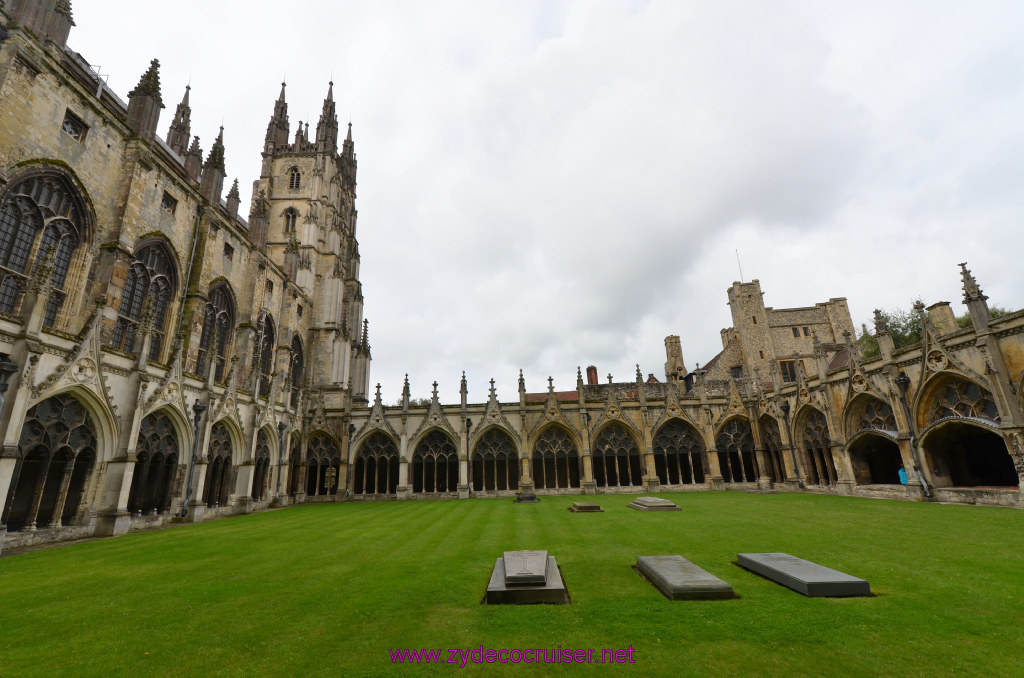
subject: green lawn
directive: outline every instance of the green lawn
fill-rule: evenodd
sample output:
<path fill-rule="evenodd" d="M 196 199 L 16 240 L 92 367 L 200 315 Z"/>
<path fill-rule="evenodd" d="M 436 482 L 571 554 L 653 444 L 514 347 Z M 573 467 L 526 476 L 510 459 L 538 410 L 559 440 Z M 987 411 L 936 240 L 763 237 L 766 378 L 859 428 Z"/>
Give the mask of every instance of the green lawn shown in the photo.
<path fill-rule="evenodd" d="M 0 676 L 305 675 L 769 675 L 1021 675 L 1024 652 L 1024 511 L 796 494 L 752 495 L 736 492 L 662 494 L 683 506 L 683 512 L 643 513 L 627 508 L 628 496 L 598 496 L 606 513 L 577 515 L 566 510 L 574 497 L 542 498 L 542 503 L 516 505 L 509 499 L 314 505 L 79 544 L 0 559 Z M 545 549 L 557 558 L 573 601 L 565 606 L 480 606 L 493 561 L 507 549 Z M 610 666 L 494 664 L 395 666 L 388 648 L 489 648 L 634 648 L 635 663 Z M 809 599 L 735 566 L 737 552 L 784 551 L 869 580 L 875 598 Z M 638 555 L 680 554 L 733 585 L 739 600 L 670 603 L 630 568 Z"/>

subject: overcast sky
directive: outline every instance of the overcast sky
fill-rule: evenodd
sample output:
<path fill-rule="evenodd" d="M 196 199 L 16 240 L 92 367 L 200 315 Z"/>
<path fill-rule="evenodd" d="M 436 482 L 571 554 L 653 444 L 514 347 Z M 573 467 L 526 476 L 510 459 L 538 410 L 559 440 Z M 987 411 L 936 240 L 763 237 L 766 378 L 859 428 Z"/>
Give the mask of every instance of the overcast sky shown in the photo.
<path fill-rule="evenodd" d="M 291 122 L 315 125 L 331 78 L 342 126 L 351 119 L 359 164 L 357 208 L 365 303 L 373 352 L 371 383 L 381 382 L 386 403 L 394 403 L 408 371 L 414 397 L 428 396 L 435 379 L 443 400 L 457 402 L 460 371 L 467 371 L 470 402 L 483 402 L 492 376 L 503 400 L 514 400 L 520 367 L 531 391 L 545 390 L 549 374 L 560 391 L 574 388 L 577 366 L 597 365 L 600 375 L 632 380 L 636 366 L 664 380 L 664 336 L 680 334 L 686 365 L 704 364 L 721 349 L 719 330 L 732 324 L 725 290 L 738 278 L 737 249 L 744 279 L 759 278 L 767 305 L 782 309 L 846 296 L 856 325 L 870 321 L 872 308 L 909 307 L 912 299 L 947 300 L 963 313 L 958 262 L 967 261 L 993 304 L 1024 308 L 1024 2 L 747 2 L 666 0 L 349 1 L 189 0 L 158 4 L 126 0 L 75 0 L 70 46 L 109 76 L 109 86 L 125 100 L 152 58 L 159 58 L 165 106 L 158 131 L 163 137 L 186 84 L 191 80 L 192 128 L 206 153 L 223 123 L 228 181 L 239 178 L 246 213 L 252 181 L 258 177 L 263 137 L 284 77 Z"/>

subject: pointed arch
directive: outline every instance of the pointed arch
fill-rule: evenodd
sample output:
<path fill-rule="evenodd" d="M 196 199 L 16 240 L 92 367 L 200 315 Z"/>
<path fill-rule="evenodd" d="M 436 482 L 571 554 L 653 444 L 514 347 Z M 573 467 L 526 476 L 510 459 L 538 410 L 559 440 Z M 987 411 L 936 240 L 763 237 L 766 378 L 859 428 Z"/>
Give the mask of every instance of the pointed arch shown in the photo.
<path fill-rule="evenodd" d="M 616 487 L 641 486 L 643 482 L 643 466 L 637 440 L 628 427 L 617 421 L 610 421 L 601 426 L 593 438 L 592 449 L 592 465 L 595 484 L 599 487 Z"/>
<path fill-rule="evenodd" d="M 302 184 L 302 176 L 300 168 L 296 166 L 291 166 L 288 171 L 289 182 L 288 185 L 289 189 L 294 190 L 300 189 Z"/>
<path fill-rule="evenodd" d="M 533 479 L 537 489 L 558 489 L 579 488 L 581 475 L 580 459 L 575 437 L 569 429 L 556 422 L 540 428 L 535 436 L 532 448 Z"/>
<path fill-rule="evenodd" d="M 692 422 L 681 417 L 670 417 L 655 432 L 652 441 L 655 463 L 655 471 L 662 485 L 687 485 L 704 483 L 708 472 L 704 439 Z"/>
<path fill-rule="evenodd" d="M 1013 462 L 1007 442 L 994 422 L 978 418 L 945 417 L 931 424 L 920 434 L 920 445 L 924 455 L 923 465 L 931 472 L 933 484 L 937 487 L 1020 487 L 1021 481 Z"/>
<path fill-rule="evenodd" d="M 241 448 L 241 435 L 233 421 L 223 417 L 212 425 L 207 450 L 207 472 L 204 487 L 204 500 L 208 508 L 228 505 L 238 465 L 232 462 Z"/>
<path fill-rule="evenodd" d="M 4 510 L 0 517 L 11 532 L 26 529 L 35 529 L 37 525 L 54 527 L 71 524 L 79 518 L 84 507 L 83 498 L 98 457 L 99 432 L 94 419 L 82 399 L 67 391 L 41 400 L 27 411 L 18 446 L 18 458 Z"/>
<path fill-rule="evenodd" d="M 216 381 L 222 381 L 228 357 L 228 348 L 233 342 L 236 319 L 236 307 L 235 296 L 227 280 L 219 280 L 211 284 L 205 309 L 204 319 L 197 359 L 197 373 L 204 377 L 211 368 L 215 370 L 214 377 Z"/>
<path fill-rule="evenodd" d="M 256 340 L 253 345 L 254 350 L 253 361 L 253 369 L 258 370 L 259 378 L 259 390 L 258 397 L 269 398 L 271 374 L 275 371 L 276 327 L 272 316 L 268 311 L 263 311 L 258 318 L 256 332 Z"/>
<path fill-rule="evenodd" d="M 519 485 L 519 452 L 513 435 L 503 426 L 493 424 L 484 428 L 475 438 L 471 460 L 471 481 L 474 492 L 518 490 Z"/>
<path fill-rule="evenodd" d="M 783 482 L 786 478 L 785 464 L 783 458 L 783 447 L 780 428 L 776 419 L 769 414 L 765 414 L 759 419 L 759 423 L 762 443 L 764 447 L 769 466 L 769 475 L 773 482 Z"/>
<path fill-rule="evenodd" d="M 834 486 L 837 480 L 837 473 L 831 450 L 831 438 L 826 417 L 821 411 L 807 404 L 798 412 L 794 429 L 797 440 L 796 448 L 801 451 L 805 474 L 810 484 L 826 486 Z"/>
<path fill-rule="evenodd" d="M 164 513 L 169 510 L 174 491 L 181 459 L 181 438 L 176 426 L 167 412 L 169 408 L 161 408 L 142 419 L 136 443 L 136 459 L 127 506 L 128 513 L 145 515 Z"/>
<path fill-rule="evenodd" d="M 847 405 L 843 417 L 847 437 L 850 438 L 860 431 L 867 429 L 873 430 L 897 432 L 897 425 L 891 405 L 870 393 L 862 393 L 853 397 Z"/>
<path fill-rule="evenodd" d="M 411 471 L 412 475 L 412 493 L 448 493 L 457 491 L 459 478 L 458 443 L 442 429 L 434 427 L 425 431 L 414 448 Z"/>
<path fill-rule="evenodd" d="M 328 432 L 322 430 L 318 430 L 310 436 L 307 446 L 306 462 L 307 466 L 307 496 L 321 496 L 332 495 L 337 492 L 340 473 L 341 457 L 340 446 L 335 437 Z"/>
<path fill-rule="evenodd" d="M 253 473 L 253 487 L 251 495 L 253 500 L 258 501 L 264 500 L 270 483 L 272 449 L 275 447 L 274 443 L 276 438 L 270 426 L 263 426 L 257 432 L 253 457 L 254 468 Z"/>
<path fill-rule="evenodd" d="M 297 234 L 297 229 L 298 219 L 300 215 L 298 211 L 294 208 L 289 207 L 282 213 L 284 224 L 284 234 L 288 235 Z"/>
<path fill-rule="evenodd" d="M 355 459 L 353 485 L 353 493 L 366 495 L 383 494 L 393 495 L 397 492 L 399 464 L 398 442 L 382 431 L 376 430 L 369 434 L 359 445 Z"/>
<path fill-rule="evenodd" d="M 998 425 L 1001 419 L 994 397 L 990 390 L 960 372 L 946 370 L 935 374 L 922 388 L 919 392 L 914 405 L 918 430 L 923 430 L 944 418 L 970 418 Z"/>
<path fill-rule="evenodd" d="M 753 434 L 749 419 L 743 416 L 734 416 L 727 419 L 719 429 L 716 435 L 716 447 L 718 455 L 721 473 L 725 482 L 756 482 L 758 475 L 758 470 L 754 450 Z"/>
<path fill-rule="evenodd" d="M 298 407 L 299 392 L 304 384 L 305 356 L 302 342 L 297 332 L 292 340 L 290 354 L 290 401 L 291 407 Z"/>
<path fill-rule="evenodd" d="M 150 304 L 152 336 L 148 359 L 159 361 L 163 351 L 167 327 L 171 319 L 168 310 L 173 303 L 178 284 L 177 259 L 165 238 L 148 238 L 137 246 L 134 258 L 128 269 L 118 307 L 118 317 L 112 339 L 113 348 L 132 353 L 139 323 L 146 303 Z"/>
<path fill-rule="evenodd" d="M 84 188 L 68 167 L 44 163 L 16 175 L 0 195 L 0 312 L 17 314 L 30 275 L 48 260 L 51 267 L 48 278 L 53 287 L 44 315 L 43 326 L 53 327 L 68 295 L 66 284 L 70 272 L 73 280 L 84 267 L 88 248 L 81 246 L 91 242 L 93 235 L 93 217 Z"/>

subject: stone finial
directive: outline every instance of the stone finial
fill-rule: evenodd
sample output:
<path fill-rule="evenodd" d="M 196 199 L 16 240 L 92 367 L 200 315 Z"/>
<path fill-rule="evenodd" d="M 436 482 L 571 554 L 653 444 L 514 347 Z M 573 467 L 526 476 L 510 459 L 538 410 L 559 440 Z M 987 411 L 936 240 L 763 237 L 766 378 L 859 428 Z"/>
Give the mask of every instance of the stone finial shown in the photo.
<path fill-rule="evenodd" d="M 636 380 L 640 383 L 643 379 L 642 372 L 640 368 L 639 364 L 636 364 Z"/>
<path fill-rule="evenodd" d="M 549 388 L 549 393 L 553 393 L 554 392 L 553 381 L 553 377 L 549 376 L 548 379 L 549 385 L 548 390 Z"/>
<path fill-rule="evenodd" d="M 887 320 L 880 309 L 874 309 L 874 317 L 875 335 L 878 336 L 891 334 L 890 333 Z"/>
<path fill-rule="evenodd" d="M 432 385 L 433 386 L 432 395 L 432 400 L 437 401 L 438 399 L 438 382 L 435 380 Z"/>
<path fill-rule="evenodd" d="M 368 350 L 369 349 L 368 334 L 368 319 L 364 319 L 363 324 L 363 329 L 361 343 L 364 348 Z"/>
<path fill-rule="evenodd" d="M 577 371 L 577 389 L 578 389 L 582 388 L 583 384 L 582 373 L 580 366 L 578 366 Z"/>
<path fill-rule="evenodd" d="M 964 296 L 964 302 L 967 303 L 978 300 L 987 300 L 988 297 L 984 295 L 975 278 L 967 267 L 967 263 L 963 262 L 959 264 L 961 268 Z"/>
<path fill-rule="evenodd" d="M 381 394 L 381 384 L 378 382 L 376 385 L 376 390 L 374 402 L 375 405 L 382 405 Z"/>
<path fill-rule="evenodd" d="M 467 381 L 465 372 L 463 369 L 462 373 L 460 385 L 460 392 L 464 394 L 468 393 Z"/>
<path fill-rule="evenodd" d="M 812 349 L 815 356 L 822 359 L 825 355 L 825 351 L 824 346 L 818 337 L 815 331 L 812 331 L 811 335 L 812 341 Z"/>
<path fill-rule="evenodd" d="M 525 393 L 525 381 L 522 369 L 519 370 L 518 385 L 518 389 L 521 393 Z"/>
<path fill-rule="evenodd" d="M 607 376 L 608 382 L 610 384 L 614 383 L 613 382 L 613 376 L 610 372 Z"/>
<path fill-rule="evenodd" d="M 409 383 L 408 374 L 406 373 L 404 377 L 403 392 L 402 390 L 403 396 L 408 396 L 410 393 L 410 387 Z"/>
<path fill-rule="evenodd" d="M 240 195 L 238 179 L 236 178 L 234 181 L 226 199 L 226 204 L 229 215 L 233 221 L 238 215 L 238 209 L 240 202 Z"/>
<path fill-rule="evenodd" d="M 496 400 L 496 395 L 495 380 L 491 377 L 490 382 L 489 395 L 492 400 Z"/>
<path fill-rule="evenodd" d="M 141 95 L 153 97 L 163 108 L 160 89 L 159 70 L 159 63 L 158 59 L 152 59 L 149 67 L 143 75 L 135 88 L 129 93 L 129 97 Z"/>
<path fill-rule="evenodd" d="M 224 152 L 223 135 L 224 127 L 221 125 L 218 135 L 208 156 L 206 161 L 203 166 L 204 168 L 219 169 L 221 172 L 225 172 Z"/>

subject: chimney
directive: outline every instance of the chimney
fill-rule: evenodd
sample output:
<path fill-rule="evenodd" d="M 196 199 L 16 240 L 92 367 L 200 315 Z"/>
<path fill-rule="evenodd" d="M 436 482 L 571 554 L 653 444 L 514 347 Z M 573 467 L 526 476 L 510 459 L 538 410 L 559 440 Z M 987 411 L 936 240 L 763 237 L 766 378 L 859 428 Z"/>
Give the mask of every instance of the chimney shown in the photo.
<path fill-rule="evenodd" d="M 598 385 L 598 374 L 596 366 L 590 364 L 587 368 L 587 385 Z"/>

